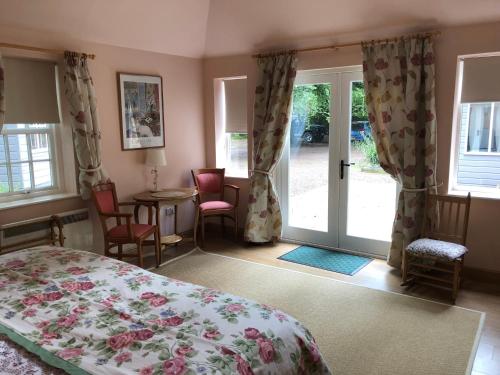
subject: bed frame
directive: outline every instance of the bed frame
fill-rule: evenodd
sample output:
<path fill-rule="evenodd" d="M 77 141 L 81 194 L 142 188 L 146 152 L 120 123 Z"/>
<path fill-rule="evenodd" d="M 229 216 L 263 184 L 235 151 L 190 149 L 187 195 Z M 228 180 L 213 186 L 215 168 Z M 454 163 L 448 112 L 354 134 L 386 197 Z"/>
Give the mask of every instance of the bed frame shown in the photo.
<path fill-rule="evenodd" d="M 34 219 L 8 224 L 0 226 L 0 254 L 8 253 L 34 246 L 46 245 L 50 244 L 55 246 L 57 242 L 60 246 L 64 246 L 64 242 L 65 238 L 63 232 L 63 224 L 60 217 L 56 215 Z M 23 240 L 6 244 L 3 244 L 5 233 L 11 231 L 19 231 L 21 236 L 34 231 L 27 228 L 36 228 L 35 231 L 45 231 L 46 234 Z"/>

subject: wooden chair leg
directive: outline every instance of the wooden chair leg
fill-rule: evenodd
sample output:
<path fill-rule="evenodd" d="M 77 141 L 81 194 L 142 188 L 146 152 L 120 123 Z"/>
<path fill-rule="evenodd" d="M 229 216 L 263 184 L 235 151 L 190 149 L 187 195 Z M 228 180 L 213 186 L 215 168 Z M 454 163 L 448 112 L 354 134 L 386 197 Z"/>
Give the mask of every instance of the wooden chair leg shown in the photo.
<path fill-rule="evenodd" d="M 225 216 L 221 215 L 220 219 L 222 231 L 223 236 L 225 233 L 225 228 L 224 217 Z"/>
<path fill-rule="evenodd" d="M 123 256 L 122 257 L 123 251 L 123 245 L 119 245 L 117 246 L 118 248 L 118 260 L 122 260 Z"/>
<path fill-rule="evenodd" d="M 195 207 L 195 218 L 194 227 L 193 231 L 194 231 L 193 235 L 194 243 L 195 247 L 197 247 L 197 237 L 199 222 L 199 217 L 200 213 L 198 207 Z"/>
<path fill-rule="evenodd" d="M 155 252 L 156 268 L 157 266 L 158 268 L 162 261 L 162 249 L 161 242 L 160 244 L 161 239 L 158 226 L 156 227 L 154 235 L 155 243 Z"/>
<path fill-rule="evenodd" d="M 406 250 L 403 250 L 402 267 L 402 286 L 406 285 L 408 281 L 409 259 L 409 258 L 407 254 L 406 255 Z"/>
<path fill-rule="evenodd" d="M 238 216 L 236 211 L 234 214 L 234 231 L 235 241 L 239 240 L 238 239 Z"/>
<path fill-rule="evenodd" d="M 144 268 L 144 264 L 142 248 L 142 240 L 139 240 L 137 243 L 137 247 L 139 262 L 139 266 L 142 268 Z"/>
<path fill-rule="evenodd" d="M 108 257 L 110 256 L 109 245 L 109 243 L 107 242 L 105 242 L 104 255 Z"/>
<path fill-rule="evenodd" d="M 464 257 L 463 256 L 460 262 L 460 266 L 459 283 L 459 287 L 462 288 L 463 286 L 463 279 L 464 281 L 463 275 L 464 259 Z"/>
<path fill-rule="evenodd" d="M 205 240 L 205 217 L 202 213 L 201 218 L 201 242 L 202 246 L 204 246 Z"/>
<path fill-rule="evenodd" d="M 453 284 L 452 299 L 454 305 L 457 296 L 460 284 L 460 279 L 461 265 L 460 261 L 455 261 L 454 264 Z"/>

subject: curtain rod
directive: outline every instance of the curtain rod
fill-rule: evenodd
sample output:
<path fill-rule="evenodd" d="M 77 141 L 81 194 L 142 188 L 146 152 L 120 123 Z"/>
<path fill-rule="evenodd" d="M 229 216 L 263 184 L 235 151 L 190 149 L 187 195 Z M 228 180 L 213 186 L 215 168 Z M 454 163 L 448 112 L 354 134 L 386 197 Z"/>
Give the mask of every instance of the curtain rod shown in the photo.
<path fill-rule="evenodd" d="M 37 47 L 22 45 L 8 43 L 4 43 L 0 42 L 0 48 L 6 48 L 19 49 L 31 51 L 41 52 L 55 54 L 64 54 L 65 52 L 66 51 L 55 49 L 49 49 L 45 48 Z M 90 54 L 82 53 L 82 55 L 86 55 L 88 59 L 95 59 L 95 54 Z"/>
<path fill-rule="evenodd" d="M 441 31 L 437 30 L 436 31 L 432 31 L 421 33 L 412 34 L 398 37 L 379 39 L 367 41 L 361 41 L 339 44 L 298 49 L 294 49 L 290 50 L 274 52 L 264 53 L 260 53 L 252 55 L 253 58 L 269 57 L 284 54 L 290 52 L 310 52 L 330 49 L 335 50 L 339 48 L 355 46 L 361 45 L 365 43 L 375 44 L 393 41 L 415 37 L 433 37 L 441 35 Z"/>

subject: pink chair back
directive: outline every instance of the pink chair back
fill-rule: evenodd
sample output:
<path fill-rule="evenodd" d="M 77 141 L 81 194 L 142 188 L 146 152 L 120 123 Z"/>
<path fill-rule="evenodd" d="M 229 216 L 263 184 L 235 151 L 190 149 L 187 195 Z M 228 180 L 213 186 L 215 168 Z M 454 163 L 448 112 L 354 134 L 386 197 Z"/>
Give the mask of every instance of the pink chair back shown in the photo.
<path fill-rule="evenodd" d="M 92 194 L 94 202 L 99 213 L 104 213 L 119 212 L 116 195 L 114 183 L 110 183 L 106 183 L 97 185 L 92 189 Z"/>
<path fill-rule="evenodd" d="M 197 169 L 192 171 L 193 180 L 195 184 L 198 191 L 202 197 L 208 195 L 218 195 L 217 199 L 223 200 L 224 185 L 224 181 L 225 169 Z"/>

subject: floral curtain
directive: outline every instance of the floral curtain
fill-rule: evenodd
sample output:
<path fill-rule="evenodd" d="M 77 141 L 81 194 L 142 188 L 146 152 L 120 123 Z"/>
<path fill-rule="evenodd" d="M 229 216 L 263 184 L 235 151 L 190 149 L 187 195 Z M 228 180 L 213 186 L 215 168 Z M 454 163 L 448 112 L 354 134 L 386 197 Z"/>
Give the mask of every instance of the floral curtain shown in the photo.
<path fill-rule="evenodd" d="M 281 156 L 288 128 L 293 86 L 296 75 L 296 53 L 290 53 L 274 55 L 270 57 L 259 58 L 258 65 L 260 75 L 255 94 L 253 130 L 254 149 L 253 158 L 253 171 L 250 181 L 249 203 L 244 236 L 246 241 L 259 243 L 279 240 L 281 234 L 282 222 L 280 206 L 272 181 L 272 174 Z"/>
<path fill-rule="evenodd" d="M 80 193 L 83 199 L 89 199 L 92 186 L 99 182 L 107 180 L 107 176 L 102 166 L 100 141 L 101 135 L 96 109 L 96 97 L 93 82 L 89 70 L 86 55 L 67 51 L 65 54 L 65 70 L 64 75 L 65 95 L 68 100 L 72 121 L 74 145 L 79 168 L 79 177 Z"/>
<path fill-rule="evenodd" d="M 5 98 L 4 71 L 4 67 L 1 52 L 0 55 L 0 134 L 1 132 L 4 124 L 5 116 Z"/>
<path fill-rule="evenodd" d="M 400 268 L 402 259 L 402 251 L 408 244 L 419 236 L 422 222 L 425 191 L 436 188 L 436 123 L 435 100 L 435 73 L 433 43 L 430 37 L 421 36 L 378 44 L 374 43 L 366 43 L 362 44 L 365 93 L 371 127 L 381 167 L 397 181 L 401 188 L 393 227 L 391 248 L 388 259 L 389 265 Z"/>

